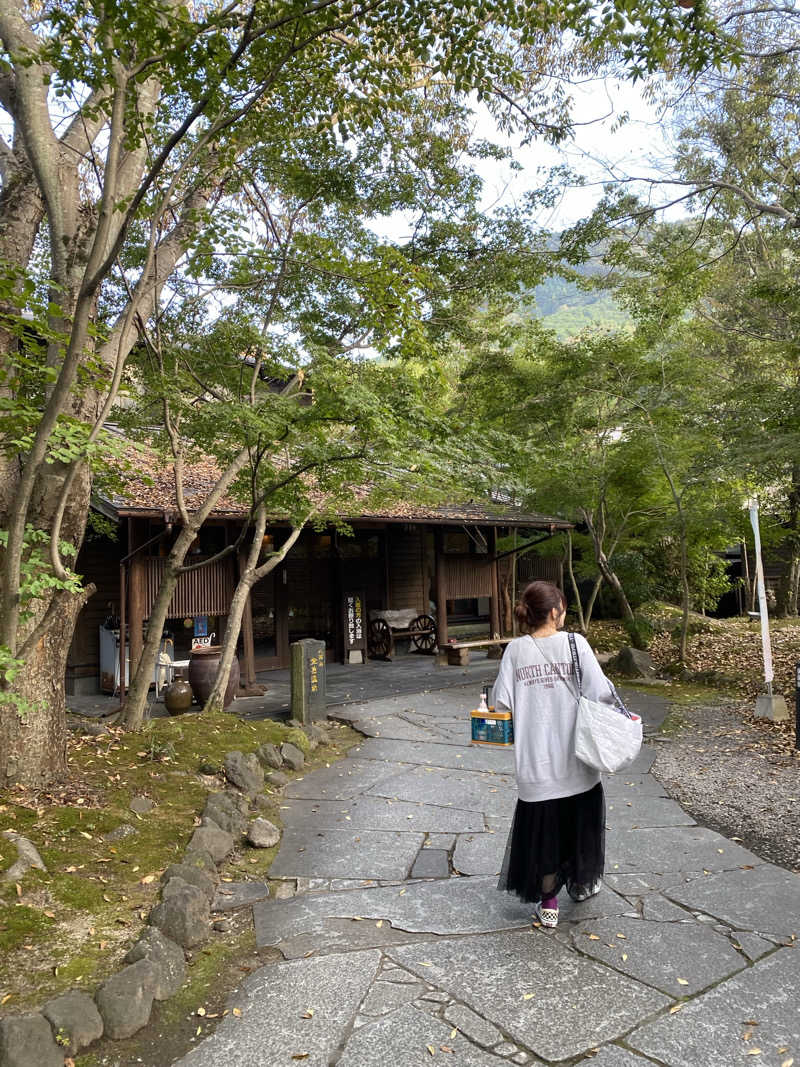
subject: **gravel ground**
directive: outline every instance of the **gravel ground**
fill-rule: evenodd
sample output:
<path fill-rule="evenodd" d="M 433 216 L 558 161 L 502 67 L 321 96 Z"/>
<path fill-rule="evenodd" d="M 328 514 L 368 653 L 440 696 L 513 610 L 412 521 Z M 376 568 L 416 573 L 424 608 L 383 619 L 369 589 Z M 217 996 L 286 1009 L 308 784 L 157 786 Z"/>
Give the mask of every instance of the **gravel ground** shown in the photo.
<path fill-rule="evenodd" d="M 653 772 L 671 794 L 699 823 L 736 840 L 766 860 L 800 873 L 800 759 L 794 751 L 794 724 L 772 724 L 750 717 L 750 701 L 713 706 L 679 707 L 672 711 L 668 725 L 681 724 L 669 741 L 659 744 Z"/>

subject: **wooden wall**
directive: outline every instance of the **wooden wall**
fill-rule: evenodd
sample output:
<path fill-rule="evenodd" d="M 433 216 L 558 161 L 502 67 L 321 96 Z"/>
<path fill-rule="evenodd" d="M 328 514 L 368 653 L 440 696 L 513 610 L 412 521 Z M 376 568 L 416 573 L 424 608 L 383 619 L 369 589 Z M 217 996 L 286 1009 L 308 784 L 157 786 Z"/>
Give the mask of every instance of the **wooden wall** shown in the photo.
<path fill-rule="evenodd" d="M 392 609 L 413 608 L 424 614 L 428 612 L 429 591 L 426 585 L 426 561 L 425 532 L 422 527 L 388 526 L 387 533 L 389 600 L 388 607 Z"/>
<path fill-rule="evenodd" d="M 119 595 L 120 591 L 119 562 L 123 554 L 121 542 L 102 537 L 87 540 L 79 553 L 75 569 L 83 577 L 85 585 L 92 582 L 97 586 L 97 591 L 88 601 L 79 615 L 67 662 L 66 679 L 66 690 L 69 695 L 78 692 L 94 693 L 99 691 L 99 627 L 109 615 L 119 616 Z"/>

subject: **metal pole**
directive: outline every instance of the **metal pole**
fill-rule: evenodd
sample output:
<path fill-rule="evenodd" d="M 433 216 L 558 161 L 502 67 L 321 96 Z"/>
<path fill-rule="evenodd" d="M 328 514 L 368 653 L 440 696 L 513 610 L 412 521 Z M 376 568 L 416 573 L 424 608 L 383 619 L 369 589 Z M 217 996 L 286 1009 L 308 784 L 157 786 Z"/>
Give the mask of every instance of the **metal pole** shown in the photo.
<path fill-rule="evenodd" d="M 800 661 L 796 665 L 796 722 L 795 745 L 795 750 L 800 750 Z"/>

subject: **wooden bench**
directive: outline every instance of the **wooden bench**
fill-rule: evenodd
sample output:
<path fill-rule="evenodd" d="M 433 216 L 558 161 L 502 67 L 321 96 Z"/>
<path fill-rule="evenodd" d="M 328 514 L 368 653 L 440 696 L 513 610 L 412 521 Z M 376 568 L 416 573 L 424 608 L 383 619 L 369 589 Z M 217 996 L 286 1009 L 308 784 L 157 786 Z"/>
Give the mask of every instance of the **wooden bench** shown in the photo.
<path fill-rule="evenodd" d="M 474 648 L 487 648 L 490 658 L 500 658 L 500 654 L 493 656 L 493 652 L 502 653 L 502 648 L 514 639 L 511 635 L 506 637 L 496 637 L 448 642 L 445 647 L 448 665 L 465 666 L 470 662 L 470 650 Z"/>

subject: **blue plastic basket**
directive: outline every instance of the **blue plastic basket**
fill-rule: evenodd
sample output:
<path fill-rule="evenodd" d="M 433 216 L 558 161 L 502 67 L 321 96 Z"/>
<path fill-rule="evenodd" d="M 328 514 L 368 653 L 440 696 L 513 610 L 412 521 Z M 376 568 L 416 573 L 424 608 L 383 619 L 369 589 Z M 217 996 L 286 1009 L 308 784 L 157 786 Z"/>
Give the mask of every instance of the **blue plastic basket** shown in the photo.
<path fill-rule="evenodd" d="M 513 745 L 514 741 L 513 726 L 513 720 L 510 712 L 495 712 L 490 708 L 488 712 L 473 710 L 471 714 L 471 739 L 473 744 L 506 747 Z"/>

